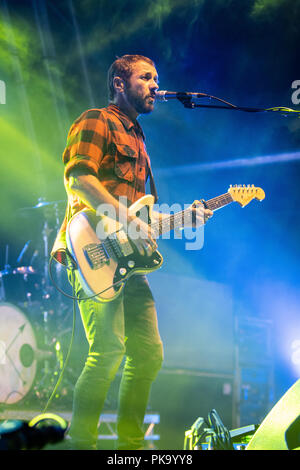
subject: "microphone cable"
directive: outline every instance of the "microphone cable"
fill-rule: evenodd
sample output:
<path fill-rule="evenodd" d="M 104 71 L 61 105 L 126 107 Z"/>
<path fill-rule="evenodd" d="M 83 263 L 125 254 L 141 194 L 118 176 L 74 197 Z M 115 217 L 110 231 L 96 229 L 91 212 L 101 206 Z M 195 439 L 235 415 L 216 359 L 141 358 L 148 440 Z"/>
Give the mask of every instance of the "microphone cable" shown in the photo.
<path fill-rule="evenodd" d="M 211 445 L 214 450 L 234 450 L 229 431 L 224 425 L 220 417 L 215 409 L 212 409 L 208 416 L 208 422 L 210 426 L 213 431 L 211 438 Z"/>
<path fill-rule="evenodd" d="M 234 450 L 234 448 L 231 439 L 230 433 L 223 423 L 215 409 L 212 409 L 208 415 L 207 421 L 203 417 L 199 417 L 189 430 L 185 432 L 184 446 L 184 450 L 194 450 L 198 449 L 198 445 L 202 451 L 203 445 L 207 446 L 207 450 Z"/>
<path fill-rule="evenodd" d="M 108 287 L 97 293 L 86 297 L 79 297 L 75 296 L 75 293 L 73 289 L 73 295 L 71 295 L 65 292 L 61 289 L 59 287 L 54 280 L 53 275 L 52 277 L 51 267 L 52 263 L 55 259 L 52 254 L 49 261 L 49 276 L 52 283 L 57 290 L 67 298 L 79 301 L 80 300 L 88 300 L 97 297 L 110 289 L 114 287 L 116 287 L 122 284 L 125 284 L 126 280 L 127 279 L 122 279 L 112 284 Z M 73 260 L 69 260 L 69 264 L 66 268 L 66 269 L 70 269 L 71 271 L 77 269 L 76 263 Z M 70 259 L 70 255 L 68 258 Z"/>

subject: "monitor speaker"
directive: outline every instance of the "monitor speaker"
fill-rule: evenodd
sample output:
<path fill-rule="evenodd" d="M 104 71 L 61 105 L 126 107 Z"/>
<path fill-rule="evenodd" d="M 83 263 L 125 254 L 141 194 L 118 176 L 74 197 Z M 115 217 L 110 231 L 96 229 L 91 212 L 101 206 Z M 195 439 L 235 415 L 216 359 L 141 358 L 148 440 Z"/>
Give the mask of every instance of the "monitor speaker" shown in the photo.
<path fill-rule="evenodd" d="M 248 444 L 246 450 L 286 450 L 300 448 L 300 378 L 282 397 L 267 415 Z"/>

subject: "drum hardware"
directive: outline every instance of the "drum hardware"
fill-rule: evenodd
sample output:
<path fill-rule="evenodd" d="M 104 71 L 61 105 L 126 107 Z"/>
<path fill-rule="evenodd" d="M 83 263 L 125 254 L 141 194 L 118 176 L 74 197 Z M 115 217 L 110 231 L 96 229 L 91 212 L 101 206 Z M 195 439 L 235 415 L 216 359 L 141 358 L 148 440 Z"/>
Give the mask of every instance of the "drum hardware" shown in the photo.
<path fill-rule="evenodd" d="M 51 201 L 46 201 L 45 197 L 40 197 L 37 204 L 33 206 L 24 207 L 19 209 L 18 212 L 20 212 L 24 213 L 39 210 L 42 212 L 44 211 L 43 217 L 44 216 L 45 218 L 45 212 L 49 209 L 50 209 L 50 214 L 46 214 L 47 217 L 49 218 L 53 213 L 51 215 L 51 211 L 53 207 L 65 206 L 66 202 L 65 200 Z"/>
<path fill-rule="evenodd" d="M 61 340 L 54 337 L 50 328 L 45 331 L 44 322 L 37 322 L 36 317 L 32 311 L 21 310 L 18 306 L 6 303 L 0 303 L 0 329 L 1 333 L 0 350 L 0 402 L 4 405 L 20 405 L 33 402 L 37 398 L 45 401 L 50 395 L 58 375 L 63 367 L 63 351 Z M 66 377 L 64 388 L 61 392 L 65 398 L 71 394 L 74 381 Z"/>
<path fill-rule="evenodd" d="M 30 241 L 26 242 L 17 259 L 17 266 L 10 267 L 9 262 L 9 246 L 6 244 L 5 263 L 4 271 L 0 271 L 0 364 L 4 366 L 0 368 L 0 404 L 7 405 L 15 405 L 35 398 L 47 400 L 57 379 L 63 368 L 63 344 L 57 332 L 64 330 L 64 334 L 69 333 L 73 328 L 66 328 L 66 317 L 70 310 L 62 301 L 61 294 L 56 291 L 50 281 L 48 270 L 49 246 L 49 241 L 51 234 L 59 229 L 61 212 L 59 206 L 64 201 L 48 202 L 40 198 L 36 206 L 20 209 L 24 216 L 35 212 L 42 216 L 43 227 L 41 233 L 42 250 L 37 246 L 31 257 L 29 266 L 20 266 L 24 256 L 28 249 Z M 66 369 L 63 386 L 60 392 L 60 397 L 67 397 L 71 392 L 77 375 L 71 370 Z M 61 266 L 57 263 L 57 278 L 59 283 L 62 275 Z M 42 267 L 37 269 L 33 266 L 33 262 L 37 262 L 39 257 L 42 262 Z"/>
<path fill-rule="evenodd" d="M 20 267 L 6 269 L 0 272 L 0 284 L 1 300 L 3 301 L 21 304 L 25 304 L 26 302 L 41 301 L 43 294 L 43 281 L 39 273 L 31 266 L 18 266 Z"/>
<path fill-rule="evenodd" d="M 48 241 L 53 229 L 49 228 L 49 226 L 47 220 L 45 220 L 42 233 L 44 244 L 44 275 L 46 291 L 49 286 L 49 282 L 48 267 L 49 249 L 49 245 Z"/>
<path fill-rule="evenodd" d="M 9 257 L 9 245 L 6 245 L 5 250 L 5 261 L 4 270 L 1 272 L 0 273 L 0 301 L 5 299 L 5 296 L 3 284 L 1 281 L 2 277 L 1 273 L 7 273 L 11 270 L 9 263 L 8 265 Z"/>
<path fill-rule="evenodd" d="M 7 303 L 0 305 L 1 333 L 1 340 L 4 347 L 2 358 L 0 394 L 0 402 L 8 404 L 16 403 L 28 393 L 32 385 L 36 372 L 37 364 L 32 354 L 28 354 L 29 351 L 33 351 L 37 349 L 37 343 L 35 334 L 31 324 L 20 309 L 13 305 Z M 28 345 L 27 350 L 22 349 L 23 345 Z"/>
<path fill-rule="evenodd" d="M 20 264 L 25 253 L 26 252 L 31 241 L 30 239 L 28 242 L 26 242 L 17 259 L 17 263 L 18 265 Z"/>

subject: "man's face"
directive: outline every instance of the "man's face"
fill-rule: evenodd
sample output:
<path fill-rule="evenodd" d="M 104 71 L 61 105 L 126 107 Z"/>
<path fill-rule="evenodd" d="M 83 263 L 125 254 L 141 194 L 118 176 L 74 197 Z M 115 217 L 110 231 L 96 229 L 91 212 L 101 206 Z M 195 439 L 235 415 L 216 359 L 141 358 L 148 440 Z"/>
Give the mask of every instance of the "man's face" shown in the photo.
<path fill-rule="evenodd" d="M 152 112 L 154 108 L 155 94 L 156 90 L 159 88 L 158 83 L 158 76 L 155 67 L 143 61 L 141 61 L 134 64 L 132 74 L 127 83 L 125 83 L 125 96 L 127 99 L 128 104 L 134 108 L 138 114 L 146 114 Z"/>

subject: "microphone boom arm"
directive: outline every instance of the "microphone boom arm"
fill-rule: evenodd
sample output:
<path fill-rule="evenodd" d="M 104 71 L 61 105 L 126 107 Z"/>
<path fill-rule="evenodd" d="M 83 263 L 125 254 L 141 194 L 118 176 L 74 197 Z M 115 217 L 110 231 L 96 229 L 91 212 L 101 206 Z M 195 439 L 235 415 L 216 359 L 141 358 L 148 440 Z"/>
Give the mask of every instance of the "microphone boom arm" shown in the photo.
<path fill-rule="evenodd" d="M 296 113 L 300 118 L 300 110 L 295 110 L 290 108 L 284 107 L 261 108 L 247 107 L 242 107 L 234 105 L 222 99 L 205 93 L 193 92 L 180 92 L 158 91 L 156 94 L 158 100 L 165 102 L 171 99 L 177 99 L 182 103 L 184 107 L 189 109 L 200 108 L 207 108 L 220 109 L 259 113 L 260 112 L 276 112 L 286 117 L 291 113 Z M 224 103 L 223 105 L 201 104 L 196 103 L 191 100 L 194 98 L 207 98 L 211 100 L 215 100 Z"/>

